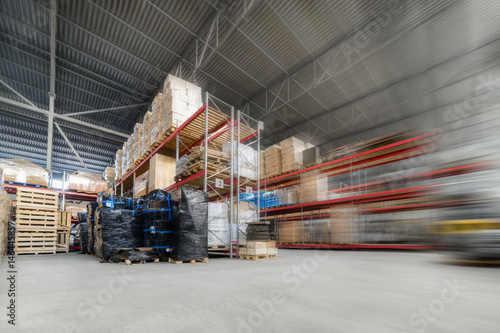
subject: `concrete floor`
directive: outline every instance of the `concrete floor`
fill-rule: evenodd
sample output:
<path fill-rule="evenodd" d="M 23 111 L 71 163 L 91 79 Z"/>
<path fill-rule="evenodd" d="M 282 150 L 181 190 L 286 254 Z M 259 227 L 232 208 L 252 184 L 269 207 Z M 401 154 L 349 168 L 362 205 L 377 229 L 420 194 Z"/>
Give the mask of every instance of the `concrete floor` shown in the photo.
<path fill-rule="evenodd" d="M 214 259 L 209 263 L 185 264 L 150 263 L 143 265 L 99 264 L 95 257 L 75 253 L 17 257 L 17 316 L 15 328 L 7 324 L 6 314 L 1 315 L 0 332 L 255 332 L 469 332 L 500 332 L 500 269 L 449 265 L 441 262 L 442 255 L 433 253 L 289 250 L 280 250 L 279 259 L 267 261 L 253 261 Z M 7 264 L 5 256 L 0 266 L 3 275 L 0 279 L 0 308 L 7 313 Z"/>

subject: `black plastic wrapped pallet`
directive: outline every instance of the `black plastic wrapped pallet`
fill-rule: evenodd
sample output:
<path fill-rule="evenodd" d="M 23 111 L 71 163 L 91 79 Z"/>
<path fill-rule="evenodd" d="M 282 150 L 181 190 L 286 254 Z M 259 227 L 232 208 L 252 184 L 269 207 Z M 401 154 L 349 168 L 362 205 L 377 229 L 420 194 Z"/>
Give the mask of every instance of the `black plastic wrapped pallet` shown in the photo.
<path fill-rule="evenodd" d="M 87 212 L 78 212 L 77 214 L 77 218 L 79 223 L 86 223 L 87 216 Z"/>
<path fill-rule="evenodd" d="M 79 224 L 79 235 L 80 253 L 87 253 L 88 239 L 87 225 L 86 222 L 84 222 Z"/>
<path fill-rule="evenodd" d="M 173 231 L 173 225 L 172 218 L 176 215 L 177 209 L 177 203 L 172 201 L 169 194 L 161 190 L 154 190 L 144 197 L 143 209 L 144 223 L 144 241 L 146 247 L 152 247 L 159 255 L 162 260 L 170 257 L 170 252 L 174 244 L 176 235 Z"/>
<path fill-rule="evenodd" d="M 141 201 L 135 198 L 130 198 L 111 195 L 103 194 L 98 197 L 98 206 L 99 208 L 122 209 L 126 209 L 130 210 L 140 208 Z"/>
<path fill-rule="evenodd" d="M 247 229 L 247 233 L 246 237 L 247 241 L 267 241 L 271 240 L 271 229 L 269 224 L 263 223 L 249 223 Z"/>
<path fill-rule="evenodd" d="M 95 239 L 95 245 L 96 255 L 106 261 L 108 261 L 113 251 L 122 248 L 132 248 L 143 247 L 143 224 L 142 211 L 139 209 L 134 210 L 120 209 L 100 208 L 96 212 L 96 221 L 94 233 Z"/>
<path fill-rule="evenodd" d="M 173 220 L 173 230 L 176 234 L 175 243 L 170 254 L 172 260 L 181 261 L 204 258 L 208 257 L 208 193 L 187 188 L 182 188 L 172 192 L 172 199 L 179 204 L 178 211 Z"/>
<path fill-rule="evenodd" d="M 87 204 L 87 253 L 91 254 L 95 254 L 94 241 L 94 234 L 95 216 L 95 212 L 98 206 L 97 202 L 92 202 Z"/>

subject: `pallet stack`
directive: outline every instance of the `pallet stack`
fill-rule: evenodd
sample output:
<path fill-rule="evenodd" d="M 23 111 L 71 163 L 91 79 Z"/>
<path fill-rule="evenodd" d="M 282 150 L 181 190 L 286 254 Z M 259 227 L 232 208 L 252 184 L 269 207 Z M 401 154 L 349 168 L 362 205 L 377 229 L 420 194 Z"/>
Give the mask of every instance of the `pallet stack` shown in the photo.
<path fill-rule="evenodd" d="M 54 191 L 28 188 L 17 188 L 16 226 L 15 245 L 15 254 L 22 254 L 56 253 L 57 232 L 58 220 L 58 193 Z"/>
<path fill-rule="evenodd" d="M 289 172 L 297 170 L 302 168 L 303 162 L 302 158 L 303 158 L 302 152 L 306 146 L 303 141 L 295 137 L 291 137 L 280 142 L 282 161 L 282 172 Z"/>
<path fill-rule="evenodd" d="M 278 248 L 276 248 L 276 241 L 268 241 L 264 242 L 260 241 L 248 241 L 245 247 L 239 249 L 239 255 L 240 259 L 251 260 L 260 260 L 273 259 L 277 257 L 278 253 Z"/>
<path fill-rule="evenodd" d="M 69 246 L 71 226 L 72 212 L 64 211 L 59 211 L 58 214 L 57 235 L 56 252 L 62 252 L 69 253 Z"/>
<path fill-rule="evenodd" d="M 266 149 L 264 153 L 265 169 L 265 174 L 266 178 L 271 178 L 282 173 L 282 160 L 281 147 L 277 145 L 272 145 Z"/>

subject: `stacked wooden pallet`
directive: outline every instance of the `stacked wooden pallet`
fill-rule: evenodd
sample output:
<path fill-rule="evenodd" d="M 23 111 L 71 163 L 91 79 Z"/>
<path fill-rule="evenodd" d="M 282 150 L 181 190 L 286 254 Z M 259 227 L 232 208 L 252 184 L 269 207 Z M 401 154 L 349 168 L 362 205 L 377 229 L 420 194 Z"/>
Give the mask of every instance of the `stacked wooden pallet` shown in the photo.
<path fill-rule="evenodd" d="M 230 176 L 229 164 L 230 154 L 222 152 L 218 150 L 209 148 L 207 155 L 207 164 L 206 168 L 209 174 L 209 175 L 218 174 L 219 178 L 225 179 Z M 204 147 L 199 146 L 192 148 L 188 164 L 185 171 L 180 174 L 176 177 L 176 181 L 179 181 L 205 169 L 204 154 Z"/>
<path fill-rule="evenodd" d="M 69 245 L 71 226 L 72 212 L 64 211 L 58 211 L 57 237 L 56 250 L 58 252 L 64 252 L 69 253 Z"/>
<path fill-rule="evenodd" d="M 278 254 L 278 250 L 276 247 L 276 241 L 269 241 L 265 242 L 261 241 L 247 241 L 247 245 L 239 250 L 239 255 L 240 259 L 251 260 L 259 260 L 272 259 L 276 258 Z"/>
<path fill-rule="evenodd" d="M 56 253 L 57 230 L 58 222 L 58 193 L 54 191 L 26 188 L 17 188 L 17 195 L 16 222 L 15 250 L 16 254 Z"/>

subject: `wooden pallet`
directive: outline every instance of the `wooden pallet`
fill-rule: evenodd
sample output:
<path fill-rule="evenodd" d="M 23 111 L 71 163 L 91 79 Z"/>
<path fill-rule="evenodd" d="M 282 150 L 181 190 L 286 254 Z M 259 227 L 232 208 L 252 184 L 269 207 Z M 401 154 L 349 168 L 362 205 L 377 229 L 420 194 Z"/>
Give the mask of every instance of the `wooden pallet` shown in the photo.
<path fill-rule="evenodd" d="M 54 247 L 57 239 L 57 236 L 55 232 L 35 233 L 37 232 L 17 232 L 15 236 L 15 247 L 19 249 L 29 248 L 34 247 Z"/>
<path fill-rule="evenodd" d="M 58 220 L 58 216 L 57 211 L 48 210 L 44 209 L 27 209 L 18 206 L 16 210 L 16 230 L 20 231 L 23 230 L 54 230 L 57 228 Z"/>
<path fill-rule="evenodd" d="M 240 257 L 238 258 L 245 260 L 263 260 L 276 259 L 277 257 L 277 255 L 240 255 Z"/>
<path fill-rule="evenodd" d="M 157 140 L 152 146 L 151 144 L 151 150 L 153 150 L 160 146 L 177 128 L 178 127 L 172 126 Z"/>
<path fill-rule="evenodd" d="M 16 199 L 18 208 L 38 209 L 53 210 L 58 210 L 58 204 L 59 196 L 58 192 L 38 189 L 26 188 L 17 188 L 17 194 Z"/>
<path fill-rule="evenodd" d="M 50 253 L 55 254 L 56 252 L 56 247 L 54 246 L 30 246 L 28 247 L 15 247 L 14 251 L 16 252 L 14 253 L 18 255 L 23 254 L 34 254 L 36 255 L 44 253 Z"/>
<path fill-rule="evenodd" d="M 172 263 L 178 264 L 187 263 L 193 263 L 200 262 L 207 263 L 209 262 L 209 258 L 207 257 L 208 258 L 203 258 L 188 260 L 180 261 L 176 261 L 171 258 L 169 258 L 169 262 Z"/>
<path fill-rule="evenodd" d="M 56 251 L 59 252 L 63 252 L 68 253 L 69 251 L 70 231 L 68 230 L 58 230 L 57 232 L 56 245 Z"/>

